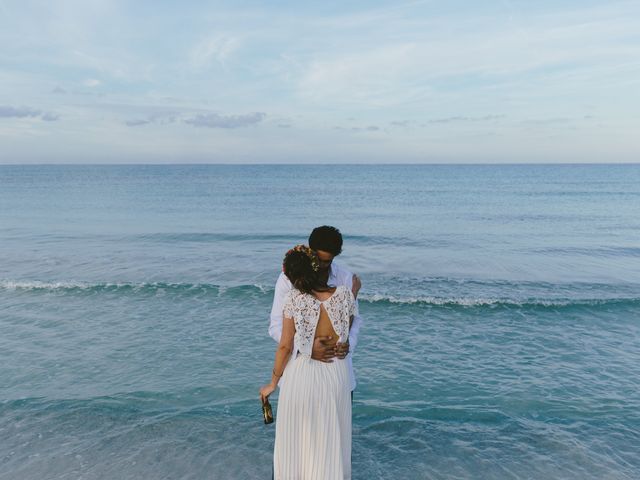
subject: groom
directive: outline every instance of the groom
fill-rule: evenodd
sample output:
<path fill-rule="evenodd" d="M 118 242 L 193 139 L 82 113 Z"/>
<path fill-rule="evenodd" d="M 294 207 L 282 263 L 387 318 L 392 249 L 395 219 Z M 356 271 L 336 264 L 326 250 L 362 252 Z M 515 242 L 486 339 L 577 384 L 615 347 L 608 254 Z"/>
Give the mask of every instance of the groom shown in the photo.
<path fill-rule="evenodd" d="M 337 286 L 344 285 L 351 290 L 354 280 L 359 283 L 359 279 L 343 266 L 333 263 L 333 259 L 341 253 L 343 241 L 341 233 L 337 228 L 330 226 L 321 226 L 314 229 L 309 237 L 309 247 L 317 253 L 319 260 L 319 271 L 326 276 L 328 285 Z M 334 357 L 342 359 L 347 358 L 350 377 L 352 397 L 356 384 L 351 355 L 357 344 L 358 335 L 362 322 L 356 300 L 356 310 L 350 331 L 348 343 L 332 346 L 326 344 L 329 337 L 319 337 L 315 338 L 312 351 L 312 359 L 330 363 Z M 284 299 L 287 293 L 293 286 L 284 273 L 281 272 L 276 283 L 273 303 L 270 317 L 269 334 L 275 341 L 279 343 L 282 332 Z M 293 357 L 297 355 L 296 345 L 294 345 Z"/>

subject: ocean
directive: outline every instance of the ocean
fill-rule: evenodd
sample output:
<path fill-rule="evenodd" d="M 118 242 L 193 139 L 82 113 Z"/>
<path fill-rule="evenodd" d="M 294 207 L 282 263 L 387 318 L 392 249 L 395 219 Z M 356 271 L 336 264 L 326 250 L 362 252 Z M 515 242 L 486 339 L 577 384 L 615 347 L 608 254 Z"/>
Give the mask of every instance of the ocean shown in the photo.
<path fill-rule="evenodd" d="M 353 360 L 358 382 L 353 401 L 353 479 L 640 479 L 640 165 L 0 165 L 0 479 L 270 479 L 275 426 L 263 424 L 258 388 L 269 380 L 276 344 L 267 334 L 273 289 L 285 250 L 305 241 L 315 225 L 335 225 L 344 235 L 344 252 L 335 260 L 361 275 L 360 311 L 364 321 Z"/>

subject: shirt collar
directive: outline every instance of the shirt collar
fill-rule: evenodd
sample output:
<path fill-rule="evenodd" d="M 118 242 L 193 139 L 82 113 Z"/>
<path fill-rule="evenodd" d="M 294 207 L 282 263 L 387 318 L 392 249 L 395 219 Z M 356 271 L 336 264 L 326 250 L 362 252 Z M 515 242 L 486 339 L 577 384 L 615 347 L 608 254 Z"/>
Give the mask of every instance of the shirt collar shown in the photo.
<path fill-rule="evenodd" d="M 336 266 L 334 262 L 333 261 L 330 267 L 328 282 L 330 284 L 334 284 L 335 286 L 335 282 L 337 279 L 337 270 Z"/>

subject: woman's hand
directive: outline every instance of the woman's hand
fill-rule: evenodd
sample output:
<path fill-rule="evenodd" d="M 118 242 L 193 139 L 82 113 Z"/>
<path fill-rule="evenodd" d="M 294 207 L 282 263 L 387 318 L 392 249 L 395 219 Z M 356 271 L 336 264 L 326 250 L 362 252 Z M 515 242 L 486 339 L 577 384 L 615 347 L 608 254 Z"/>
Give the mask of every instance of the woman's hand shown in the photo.
<path fill-rule="evenodd" d="M 270 383 L 270 384 L 265 385 L 260 388 L 260 396 L 263 401 L 264 401 L 264 399 L 269 397 L 270 394 L 275 390 L 276 386 Z"/>
<path fill-rule="evenodd" d="M 360 278 L 355 274 L 354 274 L 352 278 L 352 292 L 354 296 L 354 298 L 357 298 L 358 293 L 362 286 Z"/>

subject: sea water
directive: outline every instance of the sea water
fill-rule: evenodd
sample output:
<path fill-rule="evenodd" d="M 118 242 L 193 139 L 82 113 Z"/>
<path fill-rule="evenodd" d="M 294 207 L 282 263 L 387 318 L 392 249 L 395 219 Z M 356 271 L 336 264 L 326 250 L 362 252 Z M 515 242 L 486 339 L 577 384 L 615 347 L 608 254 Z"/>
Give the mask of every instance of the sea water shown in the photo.
<path fill-rule="evenodd" d="M 0 479 L 270 479 L 274 426 L 263 424 L 257 388 L 269 381 L 276 344 L 267 334 L 273 289 L 285 250 L 305 240 L 316 225 L 338 226 L 344 235 L 344 252 L 335 260 L 361 275 L 363 286 L 359 299 L 363 325 L 353 357 L 358 382 L 353 401 L 353 479 L 556 479 L 640 479 L 640 165 L 394 165 L 255 166 L 203 165 L 5 165 L 0 167 Z"/>

